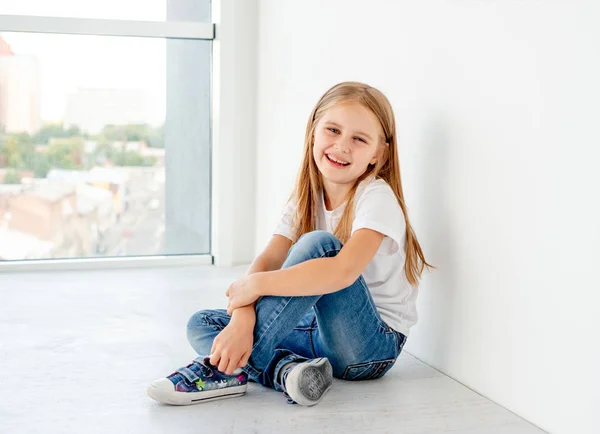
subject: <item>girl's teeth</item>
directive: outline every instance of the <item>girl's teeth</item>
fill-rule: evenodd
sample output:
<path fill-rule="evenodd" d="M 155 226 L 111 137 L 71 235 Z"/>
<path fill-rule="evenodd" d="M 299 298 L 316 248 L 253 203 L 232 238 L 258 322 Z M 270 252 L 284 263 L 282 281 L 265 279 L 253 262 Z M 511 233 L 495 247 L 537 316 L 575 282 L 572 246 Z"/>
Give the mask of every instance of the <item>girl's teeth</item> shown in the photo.
<path fill-rule="evenodd" d="M 330 159 L 330 160 L 339 164 L 346 165 L 350 163 L 348 163 L 342 162 L 330 156 L 327 157 Z"/>

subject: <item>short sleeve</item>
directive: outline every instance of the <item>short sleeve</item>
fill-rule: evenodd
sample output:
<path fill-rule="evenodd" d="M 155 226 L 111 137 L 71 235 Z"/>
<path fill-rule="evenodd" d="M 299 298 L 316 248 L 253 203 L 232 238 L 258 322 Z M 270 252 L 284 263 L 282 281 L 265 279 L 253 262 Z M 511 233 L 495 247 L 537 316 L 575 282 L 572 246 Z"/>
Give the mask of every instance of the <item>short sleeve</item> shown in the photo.
<path fill-rule="evenodd" d="M 379 252 L 389 255 L 395 254 L 405 247 L 405 241 L 406 237 L 405 232 L 406 225 L 404 215 L 395 195 L 388 184 L 382 182 L 369 185 L 358 199 L 356 203 L 354 220 L 352 227 L 352 234 L 357 230 L 365 228 L 374 230 L 387 236 L 385 237 Z"/>
<path fill-rule="evenodd" d="M 296 242 L 295 231 L 292 224 L 292 220 L 293 214 L 295 210 L 295 203 L 291 200 L 282 208 L 280 219 L 273 234 L 274 235 L 278 234 L 284 236 L 289 239 L 294 243 Z"/>

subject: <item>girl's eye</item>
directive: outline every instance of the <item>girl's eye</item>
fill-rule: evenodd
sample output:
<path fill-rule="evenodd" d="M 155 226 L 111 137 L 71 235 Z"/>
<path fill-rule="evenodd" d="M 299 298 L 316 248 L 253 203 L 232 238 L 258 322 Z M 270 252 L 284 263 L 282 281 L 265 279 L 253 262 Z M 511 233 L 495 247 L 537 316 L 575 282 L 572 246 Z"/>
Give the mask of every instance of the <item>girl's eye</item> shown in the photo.
<path fill-rule="evenodd" d="M 356 137 L 354 138 L 364 143 L 366 143 L 366 141 L 360 137 Z"/>
<path fill-rule="evenodd" d="M 338 132 L 339 134 L 339 130 L 335 128 L 329 127 L 330 128 L 326 128 L 333 133 L 337 134 Z"/>

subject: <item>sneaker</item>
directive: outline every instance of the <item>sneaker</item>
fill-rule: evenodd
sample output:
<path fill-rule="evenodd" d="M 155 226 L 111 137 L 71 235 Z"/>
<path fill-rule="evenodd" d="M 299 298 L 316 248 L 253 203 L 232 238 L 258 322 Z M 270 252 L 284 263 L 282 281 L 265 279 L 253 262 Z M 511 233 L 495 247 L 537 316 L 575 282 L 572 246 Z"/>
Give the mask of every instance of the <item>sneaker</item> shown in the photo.
<path fill-rule="evenodd" d="M 331 365 L 327 358 L 317 358 L 301 363 L 293 363 L 283 369 L 281 386 L 284 391 L 285 395 L 289 398 L 288 402 L 306 406 L 313 406 L 320 402 L 326 392 L 331 388 L 333 381 L 333 374 Z"/>
<path fill-rule="evenodd" d="M 233 375 L 227 375 L 218 371 L 216 367 L 211 365 L 208 357 L 195 359 L 191 364 L 179 369 L 168 377 L 153 381 L 147 389 L 147 394 L 153 399 L 162 403 L 176 405 L 187 405 L 227 398 L 238 397 L 245 394 L 247 387 L 247 374 L 240 369 L 235 370 Z"/>

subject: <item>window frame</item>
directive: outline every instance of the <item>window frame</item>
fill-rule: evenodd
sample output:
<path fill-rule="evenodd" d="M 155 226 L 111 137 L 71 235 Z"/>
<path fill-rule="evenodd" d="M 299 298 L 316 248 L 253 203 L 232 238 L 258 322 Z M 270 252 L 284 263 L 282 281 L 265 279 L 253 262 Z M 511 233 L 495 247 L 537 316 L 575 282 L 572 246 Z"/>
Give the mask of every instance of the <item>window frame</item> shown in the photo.
<path fill-rule="evenodd" d="M 109 19 L 74 18 L 16 15 L 0 15 L 0 31 L 5 32 L 46 33 L 105 36 L 145 37 L 214 40 L 215 28 L 214 23 L 209 23 L 182 21 L 141 21 Z"/>
<path fill-rule="evenodd" d="M 109 19 L 73 18 L 21 15 L 0 15 L 0 32 L 18 32 L 84 35 L 190 39 L 214 41 L 216 32 L 214 23 L 183 21 L 144 21 Z M 217 242 L 215 227 L 211 222 L 211 247 L 209 254 L 161 255 L 137 256 L 50 259 L 5 261 L 0 261 L 0 273 L 53 270 L 76 270 L 118 268 L 131 268 L 165 266 L 208 265 L 215 263 L 213 243 Z M 212 202 L 218 191 L 215 191 L 211 176 L 211 213 L 211 221 L 218 217 Z M 214 131 L 213 114 L 210 113 L 212 131 L 209 146 L 212 153 Z M 215 105 L 214 94 L 211 88 L 211 106 Z M 228 255 L 226 248 L 220 248 L 224 255 Z M 211 64 L 211 76 L 214 71 L 214 64 Z M 216 163 L 213 157 L 211 167 Z M 216 4 L 221 0 L 211 0 Z"/>

